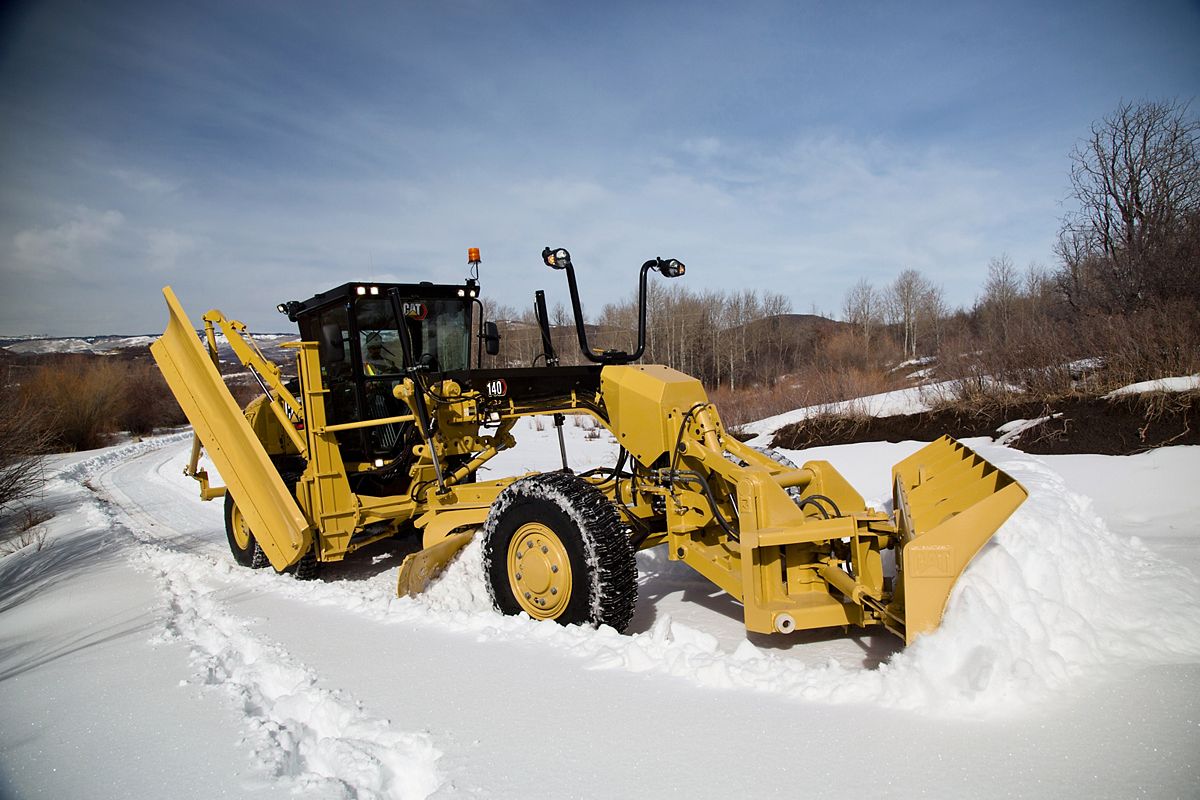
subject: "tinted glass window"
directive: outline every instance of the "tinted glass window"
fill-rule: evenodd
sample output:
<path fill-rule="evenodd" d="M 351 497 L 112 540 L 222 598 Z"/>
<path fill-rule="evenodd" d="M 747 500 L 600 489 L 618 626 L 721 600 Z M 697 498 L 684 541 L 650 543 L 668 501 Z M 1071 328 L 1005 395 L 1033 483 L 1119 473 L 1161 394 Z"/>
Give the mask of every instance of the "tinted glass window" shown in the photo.
<path fill-rule="evenodd" d="M 427 364 L 432 371 L 451 371 L 467 369 L 469 348 L 469 307 L 461 301 L 440 300 L 436 301 L 406 301 L 403 305 L 403 312 L 409 327 L 415 357 L 418 362 Z"/>

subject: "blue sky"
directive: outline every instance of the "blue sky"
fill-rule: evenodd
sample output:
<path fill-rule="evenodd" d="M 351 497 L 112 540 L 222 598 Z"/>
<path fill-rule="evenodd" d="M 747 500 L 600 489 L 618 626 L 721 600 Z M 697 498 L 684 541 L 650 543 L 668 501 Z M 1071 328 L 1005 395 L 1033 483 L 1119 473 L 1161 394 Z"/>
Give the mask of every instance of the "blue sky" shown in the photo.
<path fill-rule="evenodd" d="M 909 267 L 942 285 L 951 304 L 971 304 L 995 255 L 1053 267 L 1052 246 L 1066 206 L 1070 150 L 1091 124 L 1126 99 L 1193 99 L 1200 87 L 1200 4 L 1193 2 L 726 3 L 446 2 L 333 3 L 11 2 L 0 13 L 0 333 L 91 334 L 161 331 L 166 315 L 157 290 L 170 282 L 194 317 L 215 306 L 263 331 L 288 328 L 273 306 L 350 280 L 457 281 L 466 275 L 466 247 L 483 248 L 483 291 L 495 301 L 524 308 L 538 287 L 565 301 L 565 282 L 539 262 L 545 244 L 571 248 L 589 310 L 630 294 L 640 262 L 656 255 L 681 259 L 693 289 L 754 289 L 786 293 L 797 311 L 836 312 L 848 287 L 862 277 L 882 286 Z"/>

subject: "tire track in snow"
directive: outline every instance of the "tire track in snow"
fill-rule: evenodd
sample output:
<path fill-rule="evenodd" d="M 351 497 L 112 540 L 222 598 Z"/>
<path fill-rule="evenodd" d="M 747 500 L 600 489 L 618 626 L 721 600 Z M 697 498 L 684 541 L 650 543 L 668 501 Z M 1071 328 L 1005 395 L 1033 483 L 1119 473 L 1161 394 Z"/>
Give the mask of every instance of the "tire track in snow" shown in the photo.
<path fill-rule="evenodd" d="M 344 693 L 320 688 L 316 674 L 297 663 L 281 646 L 265 642 L 249 632 L 247 623 L 231 614 L 215 597 L 218 589 L 195 569 L 196 559 L 143 543 L 140 551 L 146 567 L 153 572 L 169 600 L 166 623 L 168 637 L 183 640 L 190 646 L 204 684 L 218 686 L 236 698 L 247 720 L 246 740 L 256 760 L 271 777 L 291 779 L 297 788 L 328 796 L 355 798 L 425 798 L 437 790 L 441 783 L 435 765 L 440 755 L 426 734 L 395 731 L 386 720 L 373 717 Z"/>
<path fill-rule="evenodd" d="M 133 565 L 152 574 L 167 601 L 162 639 L 187 643 L 201 684 L 223 690 L 237 702 L 245 718 L 245 738 L 254 764 L 265 777 L 288 783 L 299 793 L 359 800 L 403 800 L 427 797 L 443 785 L 435 763 L 440 757 L 428 734 L 395 731 L 387 720 L 373 716 L 344 692 L 321 688 L 317 675 L 292 658 L 284 648 L 251 633 L 247 622 L 234 615 L 217 597 L 228 585 L 219 566 L 207 557 L 164 547 L 134 519 L 149 516 L 117 487 L 111 476 L 120 465 L 186 438 L 178 435 L 117 448 L 71 466 L 58 475 L 62 479 L 81 482 L 93 489 L 96 504 L 115 530 L 135 542 Z"/>

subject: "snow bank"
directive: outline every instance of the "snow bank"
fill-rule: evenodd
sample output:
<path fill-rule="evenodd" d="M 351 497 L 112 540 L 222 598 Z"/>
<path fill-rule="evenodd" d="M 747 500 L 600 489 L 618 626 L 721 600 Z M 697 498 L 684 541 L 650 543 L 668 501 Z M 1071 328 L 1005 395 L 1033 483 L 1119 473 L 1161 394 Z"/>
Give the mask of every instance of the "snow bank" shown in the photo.
<path fill-rule="evenodd" d="M 786 425 L 802 421 L 817 414 L 859 414 L 867 416 L 888 416 L 912 414 L 930 410 L 935 399 L 951 389 L 955 382 L 943 382 L 882 393 L 849 400 L 807 407 L 766 418 L 740 427 L 744 432 L 762 435 L 769 435 Z"/>
<path fill-rule="evenodd" d="M 770 436 L 785 425 L 796 423 L 817 415 L 826 414 L 882 417 L 908 415 L 930 411 L 945 399 L 954 397 L 960 388 L 960 381 L 950 380 L 901 389 L 842 401 L 801 408 L 741 426 L 742 431 L 762 437 Z M 1016 388 L 987 378 L 998 387 Z M 915 372 L 908 377 L 916 379 L 923 377 L 920 372 Z M 757 438 L 754 443 L 762 443 Z"/>
<path fill-rule="evenodd" d="M 1029 704 L 1070 688 L 1077 680 L 1097 680 L 1114 671 L 1157 664 L 1194 663 L 1200 660 L 1200 582 L 1187 570 L 1156 557 L 1137 540 L 1123 540 L 1113 535 L 1093 509 L 1090 500 L 1069 490 L 1061 477 L 1033 456 L 994 459 L 1029 490 L 1030 497 L 966 571 L 955 590 L 940 630 L 919 640 L 880 670 L 883 697 L 901 706 L 970 707 L 1000 711 L 1010 703 Z"/>
<path fill-rule="evenodd" d="M 1106 399 L 1120 396 L 1156 392 L 1184 392 L 1200 389 L 1200 375 L 1187 376 L 1166 378 L 1130 384 L 1117 389 L 1104 396 Z"/>

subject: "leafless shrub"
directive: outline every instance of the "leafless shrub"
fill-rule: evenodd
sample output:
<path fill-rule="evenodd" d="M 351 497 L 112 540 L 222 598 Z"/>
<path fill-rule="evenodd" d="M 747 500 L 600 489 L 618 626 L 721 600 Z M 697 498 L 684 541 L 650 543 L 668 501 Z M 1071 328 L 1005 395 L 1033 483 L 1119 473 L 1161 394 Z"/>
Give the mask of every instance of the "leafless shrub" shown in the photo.
<path fill-rule="evenodd" d="M 1190 374 L 1200 371 L 1200 311 L 1187 302 L 1159 303 L 1155 308 L 1132 314 L 1094 316 L 1085 320 L 1083 334 L 1094 354 L 1102 358 L 1105 364 L 1104 382 L 1098 389 L 1106 390 L 1141 381 Z"/>
<path fill-rule="evenodd" d="M 847 367 L 843 369 L 825 371 L 820 374 L 814 404 L 825 404 L 862 398 L 890 391 L 905 386 L 903 376 L 891 375 L 881 369 Z"/>
<path fill-rule="evenodd" d="M 156 367 L 145 361 L 126 361 L 109 357 L 74 356 L 57 358 L 30 369 L 23 377 L 18 395 L 27 410 L 40 412 L 48 438 L 39 443 L 42 453 L 52 449 L 79 450 L 92 449 L 106 444 L 111 434 L 124 429 L 138 436 L 150 433 L 156 428 L 184 424 L 186 419 Z"/>
<path fill-rule="evenodd" d="M 41 455 L 49 449 L 53 440 L 51 425 L 53 417 L 46 407 L 36 403 L 10 388 L 0 389 L 0 402 L 5 410 L 0 415 L 0 508 L 6 508 L 38 494 L 44 482 L 43 467 Z"/>
<path fill-rule="evenodd" d="M 127 431 L 135 435 L 145 435 L 157 428 L 187 424 L 187 420 L 158 369 L 152 364 L 145 362 L 130 363 L 124 367 L 124 379 L 125 391 L 116 421 L 117 429 Z"/>
<path fill-rule="evenodd" d="M 124 370 L 121 364 L 107 359 L 79 357 L 61 359 L 35 369 L 21 388 L 23 401 L 49 410 L 54 420 L 53 429 L 56 446 L 71 450 L 91 449 L 104 445 L 109 434 L 116 430 L 116 423 L 125 393 Z"/>
<path fill-rule="evenodd" d="M 21 550 L 32 546 L 35 551 L 40 551 L 44 546 L 47 534 L 44 528 L 36 528 L 19 533 L 0 544 L 0 557 L 14 554 Z"/>
<path fill-rule="evenodd" d="M 225 385 L 239 407 L 244 408 L 249 402 L 262 395 L 262 391 L 258 384 L 246 373 L 238 373 L 225 376 Z"/>
<path fill-rule="evenodd" d="M 716 406 L 723 422 L 727 428 L 736 428 L 745 424 L 808 405 L 814 391 L 796 376 L 788 376 L 776 382 L 774 386 L 759 386 L 743 389 L 732 390 L 722 386 L 710 393 L 710 399 Z"/>
<path fill-rule="evenodd" d="M 33 547 L 35 551 L 40 551 L 44 546 L 48 531 L 40 526 L 53 517 L 53 514 L 43 509 L 27 507 L 17 516 L 16 532 L 0 543 L 0 556 L 10 555 L 28 547 Z"/>

